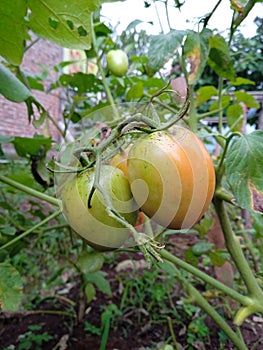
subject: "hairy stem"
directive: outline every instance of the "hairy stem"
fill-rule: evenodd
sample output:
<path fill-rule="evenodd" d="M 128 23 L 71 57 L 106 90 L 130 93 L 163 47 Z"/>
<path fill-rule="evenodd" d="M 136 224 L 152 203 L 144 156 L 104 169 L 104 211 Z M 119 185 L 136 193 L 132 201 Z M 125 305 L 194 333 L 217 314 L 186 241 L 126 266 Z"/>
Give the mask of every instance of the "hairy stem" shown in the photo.
<path fill-rule="evenodd" d="M 222 229 L 224 234 L 226 246 L 240 274 L 246 286 L 250 296 L 258 301 L 263 300 L 263 292 L 259 286 L 257 281 L 253 273 L 250 268 L 248 263 L 244 255 L 239 241 L 235 235 L 232 229 L 228 215 L 226 209 L 225 204 L 220 198 L 214 198 L 214 204 Z M 260 307 L 263 309 L 263 306 Z"/>
<path fill-rule="evenodd" d="M 13 239 L 0 247 L 0 250 L 6 249 L 7 248 L 15 243 L 20 240 L 24 238 L 30 234 L 35 231 L 37 231 L 38 228 L 46 224 L 50 221 L 54 219 L 61 214 L 61 213 L 60 209 L 49 216 L 45 219 L 40 222 L 29 229 Z"/>
<path fill-rule="evenodd" d="M 207 283 L 226 294 L 242 304 L 243 305 L 248 305 L 251 303 L 250 298 L 241 294 L 229 287 L 218 281 L 212 277 L 203 272 L 199 269 L 178 258 L 164 249 L 163 249 L 159 251 L 160 256 L 165 260 L 169 261 L 178 266 L 179 266 L 186 271 L 190 273 L 194 276 L 201 279 L 202 280 Z"/>
<path fill-rule="evenodd" d="M 7 177 L 3 175 L 0 175 L 0 181 L 9 185 L 30 195 L 34 197 L 45 201 L 56 206 L 58 206 L 60 205 L 60 201 L 57 199 L 53 197 L 36 190 L 30 187 L 24 185 Z"/>

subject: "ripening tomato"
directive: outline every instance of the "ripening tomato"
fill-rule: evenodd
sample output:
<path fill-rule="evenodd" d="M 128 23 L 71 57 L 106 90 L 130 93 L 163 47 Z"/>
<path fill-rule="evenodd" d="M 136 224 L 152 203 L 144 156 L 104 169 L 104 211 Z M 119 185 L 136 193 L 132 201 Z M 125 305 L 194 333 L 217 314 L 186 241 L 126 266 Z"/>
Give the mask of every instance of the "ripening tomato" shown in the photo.
<path fill-rule="evenodd" d="M 209 154 L 201 140 L 193 133 L 189 130 L 179 126 L 175 126 L 172 134 L 166 131 L 155 132 L 151 134 L 136 140 L 129 153 L 127 162 L 128 172 L 128 176 L 131 186 L 131 190 L 135 200 L 140 208 L 149 217 L 162 226 L 174 229 L 183 229 L 192 227 L 203 215 L 207 209 L 212 199 L 215 186 L 215 174 L 213 164 Z"/>
<path fill-rule="evenodd" d="M 107 65 L 109 70 L 115 75 L 119 77 L 123 76 L 127 73 L 128 69 L 129 62 L 128 61 L 128 57 L 126 53 L 122 50 L 118 49 L 119 50 L 111 50 L 107 53 L 106 58 Z"/>
<path fill-rule="evenodd" d="M 127 163 L 127 159 L 129 151 L 131 147 L 131 145 L 130 145 L 125 149 L 121 150 L 119 154 L 118 152 L 110 161 L 109 164 L 120 169 L 124 174 L 127 178 L 128 176 Z"/>
<path fill-rule="evenodd" d="M 110 217 L 106 211 L 106 204 L 102 194 L 97 189 L 93 194 L 91 202 L 91 208 L 88 208 L 88 199 L 94 179 L 94 169 L 89 169 L 77 175 L 74 175 L 69 179 L 64 188 L 62 194 L 62 206 L 63 212 L 70 226 L 81 236 L 87 241 L 89 245 L 98 250 L 103 251 L 115 249 L 121 247 L 127 239 L 130 233 L 128 229 L 126 228 L 113 217 Z M 121 170 L 109 165 L 102 165 L 100 173 L 100 178 L 99 182 L 101 187 L 108 195 L 114 209 L 122 215 L 130 224 L 134 225 L 137 219 L 138 212 L 136 204 L 132 197 L 128 180 L 124 175 Z"/>

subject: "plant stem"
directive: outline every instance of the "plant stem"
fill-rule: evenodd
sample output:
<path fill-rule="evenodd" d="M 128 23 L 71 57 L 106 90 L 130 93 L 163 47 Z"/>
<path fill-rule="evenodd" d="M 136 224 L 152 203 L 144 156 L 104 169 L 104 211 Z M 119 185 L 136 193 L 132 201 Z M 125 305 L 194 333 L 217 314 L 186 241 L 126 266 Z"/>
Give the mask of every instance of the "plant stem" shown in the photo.
<path fill-rule="evenodd" d="M 188 282 L 187 285 L 188 291 L 190 295 L 199 306 L 206 314 L 210 316 L 225 333 L 237 348 L 239 350 L 247 350 L 247 348 L 244 342 L 242 337 L 237 335 L 227 323 L 219 314 L 206 300 L 201 294 L 193 285 Z"/>
<path fill-rule="evenodd" d="M 0 181 L 9 185 L 30 195 L 36 198 L 38 198 L 56 206 L 60 206 L 60 202 L 59 200 L 55 198 L 45 194 L 30 187 L 24 185 L 7 177 L 3 175 L 0 175 Z"/>
<path fill-rule="evenodd" d="M 263 292 L 259 286 L 257 281 L 253 273 L 250 268 L 248 263 L 244 255 L 238 239 L 233 232 L 224 202 L 218 198 L 214 198 L 214 204 L 222 229 L 224 234 L 226 246 L 246 286 L 248 291 L 251 298 L 254 298 L 259 301 L 263 299 Z M 263 306 L 260 307 L 263 309 Z"/>
<path fill-rule="evenodd" d="M 190 101 L 189 118 L 189 124 L 191 131 L 196 133 L 197 131 L 197 123 L 198 119 L 197 118 L 195 105 L 194 96 L 194 88 L 192 84 L 190 86 L 189 84 Z"/>
<path fill-rule="evenodd" d="M 178 266 L 179 266 L 196 277 L 199 278 L 205 282 L 220 290 L 226 294 L 242 304 L 243 305 L 249 305 L 250 303 L 250 298 L 239 293 L 208 275 L 197 268 L 178 258 L 164 249 L 161 249 L 159 252 L 160 256 L 165 260 L 169 261 Z"/>
<path fill-rule="evenodd" d="M 224 332 L 237 348 L 239 350 L 248 350 L 244 342 L 241 333 L 240 335 L 236 334 L 223 318 L 220 315 L 207 301 L 197 289 L 186 279 L 176 267 L 174 267 L 176 272 L 177 277 L 182 285 L 187 291 L 192 302 L 196 303 L 207 315 L 209 315 Z M 165 251 L 170 258 L 174 256 Z M 172 262 L 174 261 L 168 260 Z"/>
<path fill-rule="evenodd" d="M 223 78 L 221 77 L 219 77 L 219 89 L 218 87 L 219 93 L 218 103 L 219 115 L 218 130 L 220 134 L 222 134 L 223 122 L 223 117 L 222 100 L 222 96 L 223 82 Z"/>
<path fill-rule="evenodd" d="M 93 17 L 91 15 L 91 35 L 93 47 L 93 49 L 97 58 L 97 64 L 99 72 L 101 76 L 102 81 L 107 97 L 113 109 L 113 119 L 117 119 L 119 118 L 119 114 L 117 109 L 110 89 L 107 82 L 103 66 L 102 66 L 99 54 L 97 45 L 95 32 L 94 27 Z"/>
<path fill-rule="evenodd" d="M 15 243 L 20 240 L 24 238 L 31 233 L 35 231 L 40 227 L 44 225 L 50 221 L 54 219 L 62 213 L 60 212 L 62 211 L 58 210 L 37 224 L 21 234 L 5 244 L 0 247 L 0 250 L 6 249 L 7 248 Z"/>

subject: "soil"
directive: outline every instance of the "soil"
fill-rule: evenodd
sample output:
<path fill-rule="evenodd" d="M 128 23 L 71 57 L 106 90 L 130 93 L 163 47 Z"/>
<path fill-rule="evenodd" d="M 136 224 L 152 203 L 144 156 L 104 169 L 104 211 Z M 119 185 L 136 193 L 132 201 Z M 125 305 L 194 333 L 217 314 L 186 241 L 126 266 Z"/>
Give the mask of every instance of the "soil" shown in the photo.
<path fill-rule="evenodd" d="M 77 283 L 60 299 L 45 299 L 38 304 L 35 310 L 25 310 L 18 312 L 10 312 L 0 313 L 0 350 L 6 349 L 59 350 L 100 350 L 102 336 L 85 330 L 85 322 L 91 324 L 98 330 L 101 324 L 101 315 L 105 306 L 111 303 L 120 306 L 121 299 L 120 286 L 115 277 L 119 272 L 110 265 L 105 264 L 104 271 L 108 274 L 107 278 L 110 282 L 112 290 L 116 292 L 110 297 L 101 292 L 97 291 L 96 296 L 85 310 L 81 321 L 77 321 L 77 314 L 79 310 L 79 287 Z M 150 322 L 150 315 L 145 312 L 141 313 L 141 320 L 138 324 L 138 316 L 139 308 L 123 314 L 120 321 L 111 327 L 105 350 L 132 350 L 161 349 L 165 340 L 172 338 L 167 324 Z M 173 324 L 173 329 L 178 345 L 178 349 L 193 349 L 206 350 L 215 349 L 230 350 L 235 348 L 230 341 L 225 342 L 224 349 L 220 348 L 220 331 L 214 322 L 207 315 L 205 322 L 209 330 L 209 336 L 203 341 L 194 341 L 190 347 L 186 331 L 188 324 L 191 320 L 186 321 L 184 327 L 181 323 Z M 252 316 L 241 328 L 244 339 L 248 349 L 263 350 L 263 317 Z M 35 334 L 47 332 L 52 338 L 47 341 L 43 341 L 38 348 L 36 343 L 22 347 L 18 337 L 28 332 L 29 325 L 40 325 L 42 329 Z M 174 247 L 178 253 L 193 243 L 178 239 Z M 75 306 L 70 309 L 75 310 L 75 317 L 66 314 L 70 308 L 68 300 L 75 301 Z M 127 260 L 128 256 L 124 252 L 118 256 L 117 264 Z M 136 257 L 138 265 L 145 266 L 143 256 L 139 253 Z M 176 304 L 180 298 L 172 300 Z"/>

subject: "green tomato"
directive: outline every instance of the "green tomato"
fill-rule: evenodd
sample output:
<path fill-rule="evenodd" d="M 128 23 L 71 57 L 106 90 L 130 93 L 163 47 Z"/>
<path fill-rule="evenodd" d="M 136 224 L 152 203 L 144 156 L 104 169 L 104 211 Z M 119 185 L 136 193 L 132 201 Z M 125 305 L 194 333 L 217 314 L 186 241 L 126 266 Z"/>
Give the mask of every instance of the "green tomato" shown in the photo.
<path fill-rule="evenodd" d="M 130 235 L 130 231 L 113 217 L 109 216 L 106 210 L 106 204 L 101 192 L 97 190 L 93 194 L 91 202 L 91 208 L 88 208 L 88 199 L 94 179 L 94 169 L 89 169 L 77 175 L 72 176 L 67 182 L 62 193 L 62 210 L 69 224 L 81 237 L 85 239 L 90 246 L 100 251 L 114 250 L 122 246 Z M 138 215 L 137 207 L 131 193 L 128 180 L 124 175 L 122 171 L 112 166 L 104 165 L 101 167 L 99 183 L 101 187 L 107 194 L 114 209 L 122 215 L 130 224 L 134 225 Z"/>
<path fill-rule="evenodd" d="M 119 50 L 111 50 L 107 53 L 106 58 L 108 69 L 115 75 L 120 77 L 125 75 L 127 73 L 128 69 L 128 64 L 129 64 L 127 55 L 123 50 L 117 49 Z"/>

